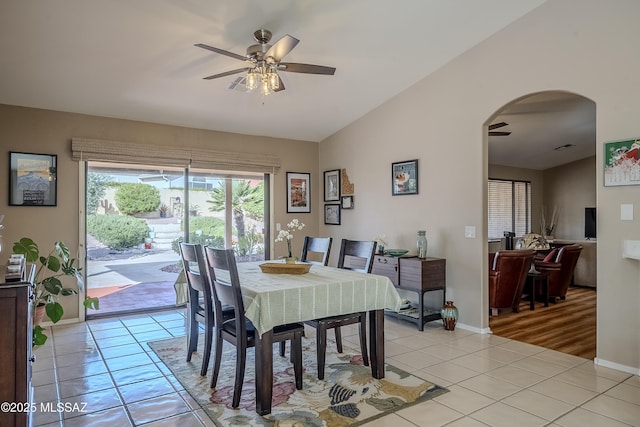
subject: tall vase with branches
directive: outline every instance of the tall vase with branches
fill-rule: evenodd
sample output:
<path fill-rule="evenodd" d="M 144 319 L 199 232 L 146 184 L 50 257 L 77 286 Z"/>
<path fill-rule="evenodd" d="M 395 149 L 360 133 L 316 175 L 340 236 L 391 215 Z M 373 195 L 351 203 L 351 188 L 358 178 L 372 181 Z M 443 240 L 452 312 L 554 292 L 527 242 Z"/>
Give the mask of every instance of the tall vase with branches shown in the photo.
<path fill-rule="evenodd" d="M 553 237 L 557 226 L 559 214 L 559 210 L 557 206 L 554 206 L 550 217 L 547 216 L 545 207 L 543 205 L 541 212 L 541 217 L 540 221 L 541 229 L 541 234 L 546 237 Z"/>

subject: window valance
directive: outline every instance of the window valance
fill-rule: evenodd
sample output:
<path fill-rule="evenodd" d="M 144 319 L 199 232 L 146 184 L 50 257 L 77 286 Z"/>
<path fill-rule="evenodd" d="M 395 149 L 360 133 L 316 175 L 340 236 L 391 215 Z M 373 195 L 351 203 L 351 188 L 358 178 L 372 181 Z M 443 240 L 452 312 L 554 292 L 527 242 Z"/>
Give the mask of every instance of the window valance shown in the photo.
<path fill-rule="evenodd" d="M 187 148 L 135 143 L 119 141 L 79 138 L 72 138 L 72 158 L 77 161 L 94 161 L 158 165 L 156 166 L 192 167 L 202 169 L 244 171 L 266 173 L 278 173 L 281 161 L 279 157 L 269 154 L 219 151 L 200 148 Z"/>

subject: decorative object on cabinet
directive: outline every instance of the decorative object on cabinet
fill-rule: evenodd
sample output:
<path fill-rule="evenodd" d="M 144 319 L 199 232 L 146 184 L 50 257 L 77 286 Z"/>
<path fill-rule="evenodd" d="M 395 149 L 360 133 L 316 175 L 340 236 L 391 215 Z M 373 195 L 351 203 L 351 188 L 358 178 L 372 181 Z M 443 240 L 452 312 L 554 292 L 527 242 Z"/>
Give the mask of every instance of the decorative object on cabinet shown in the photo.
<path fill-rule="evenodd" d="M 636 185 L 640 184 L 640 138 L 632 140 L 618 141 L 608 142 L 604 144 L 605 151 L 604 156 L 604 186 L 613 186 Z"/>
<path fill-rule="evenodd" d="M 35 359 L 32 353 L 33 348 L 32 327 L 32 305 L 30 301 L 32 297 L 32 285 L 35 272 L 35 266 L 31 266 L 28 278 L 26 272 L 17 282 L 0 283 L 0 327 L 2 331 L 0 335 L 0 346 L 3 350 L 0 354 L 0 363 L 4 368 L 4 374 L 0 376 L 0 401 L 5 402 L 11 402 L 27 409 L 32 402 L 33 393 L 32 384 L 32 364 Z M 0 425 L 5 426 L 27 427 L 32 425 L 32 410 L 16 411 L 3 410 L 0 414 Z"/>
<path fill-rule="evenodd" d="M 341 225 L 341 219 L 340 204 L 325 204 L 324 209 L 324 224 L 333 225 Z"/>
<path fill-rule="evenodd" d="M 413 302 L 409 308 L 402 309 L 397 313 L 389 311 L 386 314 L 415 323 L 420 331 L 424 330 L 424 323 L 441 319 L 441 310 L 445 303 L 446 285 L 446 259 L 430 257 L 422 260 L 417 257 L 398 257 L 375 255 L 372 273 L 388 277 L 397 288 L 417 294 L 418 300 Z M 424 300 L 425 293 L 439 290 L 442 294 L 441 303 L 432 309 L 425 307 Z"/>
<path fill-rule="evenodd" d="M 540 222 L 541 228 L 541 232 L 544 238 L 548 241 L 553 240 L 558 221 L 559 211 L 558 207 L 554 206 L 550 217 L 547 216 L 545 207 L 543 206 L 541 209 L 541 217 Z"/>
<path fill-rule="evenodd" d="M 354 199 L 352 195 L 347 195 L 349 196 L 342 196 L 341 199 L 341 209 L 353 209 L 354 207 Z"/>
<path fill-rule="evenodd" d="M 340 201 L 340 169 L 325 171 L 324 174 L 324 201 L 327 202 L 335 201 L 336 202 Z"/>
<path fill-rule="evenodd" d="M 443 325 L 445 330 L 451 331 L 455 330 L 456 325 L 458 317 L 458 308 L 454 305 L 453 301 L 446 301 L 441 311 L 441 316 L 443 321 Z"/>
<path fill-rule="evenodd" d="M 427 256 L 428 242 L 426 236 L 426 231 L 424 230 L 419 230 L 417 233 L 417 254 L 420 259 L 425 259 Z"/>
<path fill-rule="evenodd" d="M 287 213 L 308 213 L 311 211 L 310 204 L 310 173 L 287 172 L 286 176 L 287 182 Z"/>
<path fill-rule="evenodd" d="M 14 243 L 13 250 L 14 254 L 23 254 L 27 262 L 35 264 L 37 268 L 34 277 L 34 297 L 32 302 L 34 310 L 39 305 L 44 305 L 47 317 L 55 324 L 64 316 L 64 309 L 58 301 L 60 297 L 77 294 L 84 284 L 80 268 L 76 267 L 76 260 L 70 257 L 70 251 L 64 242 L 56 242 L 53 249 L 47 254 L 40 254 L 39 247 L 32 239 L 24 237 Z M 95 309 L 99 308 L 98 298 L 85 298 L 83 303 L 86 308 Z M 60 277 L 67 276 L 73 277 L 76 282 L 74 287 L 64 287 Z M 37 345 L 42 345 L 46 340 L 46 335 L 42 334 L 42 329 L 35 330 Z"/>
<path fill-rule="evenodd" d="M 389 249 L 385 251 L 385 254 L 392 257 L 399 257 L 405 255 L 409 252 L 409 250 L 403 249 Z"/>
<path fill-rule="evenodd" d="M 405 195 L 418 194 L 418 159 L 392 163 L 392 195 Z"/>
<path fill-rule="evenodd" d="M 376 237 L 377 249 L 377 253 L 381 255 L 384 255 L 385 251 L 385 247 L 387 244 L 386 240 L 386 236 L 385 234 L 381 234 Z"/>
<path fill-rule="evenodd" d="M 354 194 L 354 184 L 351 183 L 347 174 L 347 173 L 346 169 L 341 169 L 341 193 L 347 195 Z"/>
<path fill-rule="evenodd" d="M 57 206 L 57 156 L 55 155 L 13 152 L 9 152 L 9 205 L 14 206 Z"/>

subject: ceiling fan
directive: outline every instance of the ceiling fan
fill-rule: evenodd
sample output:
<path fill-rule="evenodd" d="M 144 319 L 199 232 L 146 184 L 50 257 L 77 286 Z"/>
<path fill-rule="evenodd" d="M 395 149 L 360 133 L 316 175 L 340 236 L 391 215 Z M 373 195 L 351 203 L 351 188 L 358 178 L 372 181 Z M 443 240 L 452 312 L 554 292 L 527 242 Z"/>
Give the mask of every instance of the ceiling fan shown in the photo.
<path fill-rule="evenodd" d="M 498 123 L 492 124 L 488 126 L 489 132 L 488 131 L 489 136 L 507 136 L 511 134 L 511 132 L 507 131 L 494 131 L 494 129 L 498 129 L 509 125 L 505 122 L 500 122 Z"/>
<path fill-rule="evenodd" d="M 509 126 L 509 123 L 503 122 L 499 122 L 501 123 L 495 123 L 491 125 L 489 125 L 489 136 L 504 136 L 511 135 L 511 132 L 499 131 L 494 131 L 494 129 L 499 129 L 506 126 Z"/>
<path fill-rule="evenodd" d="M 285 89 L 284 85 L 278 73 L 278 71 L 312 74 L 333 75 L 336 69 L 332 67 L 298 63 L 292 63 L 280 62 L 300 41 L 289 35 L 285 35 L 272 45 L 268 43 L 273 35 L 269 30 L 261 29 L 254 32 L 254 38 L 258 43 L 248 47 L 244 56 L 225 50 L 204 44 L 199 43 L 194 46 L 246 62 L 248 66 L 205 77 L 206 81 L 239 73 L 246 72 L 246 88 L 251 91 L 260 85 L 264 94 L 281 91 Z"/>

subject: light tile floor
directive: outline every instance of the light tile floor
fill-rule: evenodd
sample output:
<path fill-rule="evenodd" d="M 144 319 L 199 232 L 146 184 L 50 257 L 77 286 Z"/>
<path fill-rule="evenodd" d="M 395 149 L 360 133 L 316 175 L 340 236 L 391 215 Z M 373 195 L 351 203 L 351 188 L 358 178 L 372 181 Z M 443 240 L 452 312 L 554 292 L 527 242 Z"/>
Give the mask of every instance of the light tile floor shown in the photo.
<path fill-rule="evenodd" d="M 589 360 L 490 335 L 481 335 L 458 329 L 449 333 L 443 329 L 440 322 L 430 322 L 421 333 L 411 323 L 389 318 L 385 322 L 386 353 L 388 362 L 447 388 L 451 391 L 426 403 L 413 406 L 367 424 L 368 427 L 465 426 L 640 426 L 640 377 L 596 366 Z M 39 411 L 35 413 L 34 426 L 113 426 L 185 427 L 214 425 L 145 343 L 185 334 L 183 309 L 115 318 L 98 319 L 80 324 L 56 326 L 49 331 L 50 341 L 36 351 L 33 378 L 35 400 Z M 356 330 L 352 329 L 342 332 L 353 348 L 358 348 Z M 63 411 L 55 410 L 61 401 Z"/>

